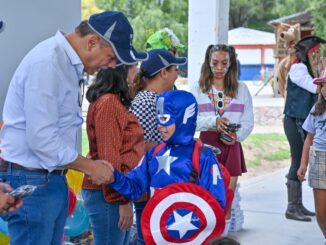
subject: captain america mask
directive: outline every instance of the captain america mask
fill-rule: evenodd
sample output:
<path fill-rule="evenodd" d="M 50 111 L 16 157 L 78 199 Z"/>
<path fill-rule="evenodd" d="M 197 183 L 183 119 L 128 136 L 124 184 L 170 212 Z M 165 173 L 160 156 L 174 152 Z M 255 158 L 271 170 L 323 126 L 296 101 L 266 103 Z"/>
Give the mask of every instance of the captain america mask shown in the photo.
<path fill-rule="evenodd" d="M 184 91 L 179 90 L 174 90 L 163 93 L 158 96 L 156 104 L 157 118 L 157 124 L 163 126 L 169 126 L 175 124 L 176 129 L 173 135 L 165 142 L 168 144 L 172 144 L 185 145 L 193 142 L 193 139 L 196 127 L 197 113 L 197 103 L 194 97 L 191 93 Z"/>
<path fill-rule="evenodd" d="M 175 119 L 173 116 L 173 104 L 169 103 L 169 101 L 165 102 L 166 98 L 164 97 L 159 97 L 157 100 L 156 106 L 157 114 L 157 121 L 158 125 L 167 126 L 171 125 L 171 124 L 175 123 Z"/>

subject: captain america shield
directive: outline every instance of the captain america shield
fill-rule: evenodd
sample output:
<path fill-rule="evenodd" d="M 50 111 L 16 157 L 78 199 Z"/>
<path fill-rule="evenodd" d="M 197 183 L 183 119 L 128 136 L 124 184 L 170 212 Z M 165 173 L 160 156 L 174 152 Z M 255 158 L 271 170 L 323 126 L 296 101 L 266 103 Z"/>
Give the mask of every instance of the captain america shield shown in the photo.
<path fill-rule="evenodd" d="M 190 183 L 175 183 L 167 186 L 155 192 L 153 196 L 148 202 L 142 213 L 141 220 L 142 231 L 144 239 L 147 245 L 162 244 L 192 244 L 196 245 L 201 244 L 206 244 L 210 239 L 221 235 L 225 226 L 225 215 L 220 205 L 212 194 L 205 189 L 197 185 Z"/>

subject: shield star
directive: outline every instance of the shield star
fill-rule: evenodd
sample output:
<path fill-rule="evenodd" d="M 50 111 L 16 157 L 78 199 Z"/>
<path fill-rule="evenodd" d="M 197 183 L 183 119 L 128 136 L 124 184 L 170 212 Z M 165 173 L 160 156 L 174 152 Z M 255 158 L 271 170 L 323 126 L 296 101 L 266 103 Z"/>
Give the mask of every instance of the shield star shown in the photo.
<path fill-rule="evenodd" d="M 197 227 L 191 223 L 192 216 L 193 212 L 190 212 L 184 216 L 179 215 L 176 211 L 173 211 L 175 222 L 168 227 L 167 229 L 170 230 L 176 230 L 180 233 L 179 234 L 181 240 L 185 234 L 190 230 L 196 230 L 199 228 Z"/>
<path fill-rule="evenodd" d="M 169 176 L 170 174 L 170 166 L 174 161 L 178 159 L 177 157 L 170 156 L 170 149 L 169 149 L 161 156 L 157 156 L 156 158 L 158 162 L 158 168 L 155 174 L 157 174 L 162 170 L 164 170 Z"/>

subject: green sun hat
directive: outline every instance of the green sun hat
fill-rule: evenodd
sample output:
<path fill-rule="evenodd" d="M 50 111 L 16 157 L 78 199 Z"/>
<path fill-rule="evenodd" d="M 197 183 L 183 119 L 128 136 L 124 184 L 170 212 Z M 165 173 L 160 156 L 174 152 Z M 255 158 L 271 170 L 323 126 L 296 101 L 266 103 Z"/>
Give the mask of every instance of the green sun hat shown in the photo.
<path fill-rule="evenodd" d="M 175 48 L 179 51 L 184 51 L 185 47 L 185 45 L 181 44 L 179 39 L 178 38 L 171 29 L 167 28 L 158 31 L 154 33 L 150 36 L 149 37 L 146 42 L 146 48 L 147 50 L 156 49 L 164 49 L 168 50 L 174 48 Z"/>

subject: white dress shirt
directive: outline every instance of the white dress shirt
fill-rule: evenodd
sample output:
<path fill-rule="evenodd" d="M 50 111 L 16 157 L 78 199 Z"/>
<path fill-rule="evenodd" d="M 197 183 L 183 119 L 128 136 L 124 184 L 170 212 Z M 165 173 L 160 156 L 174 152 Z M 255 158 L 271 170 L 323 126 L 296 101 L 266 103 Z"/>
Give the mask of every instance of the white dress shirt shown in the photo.
<path fill-rule="evenodd" d="M 84 67 L 79 57 L 62 33 L 59 30 L 56 35 L 36 45 L 24 58 L 18 67 L 11 81 L 5 102 L 3 113 L 3 117 L 4 125 L 1 131 L 1 142 L 2 156 L 6 161 L 13 162 L 26 167 L 52 170 L 65 168 L 63 166 L 74 161 L 78 157 L 77 146 L 78 130 L 82 124 L 83 120 L 79 103 L 81 92 L 79 86 L 79 81 L 82 77 Z"/>

